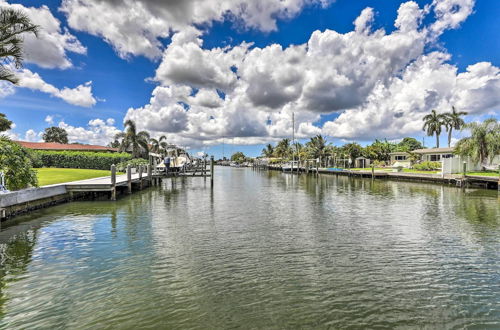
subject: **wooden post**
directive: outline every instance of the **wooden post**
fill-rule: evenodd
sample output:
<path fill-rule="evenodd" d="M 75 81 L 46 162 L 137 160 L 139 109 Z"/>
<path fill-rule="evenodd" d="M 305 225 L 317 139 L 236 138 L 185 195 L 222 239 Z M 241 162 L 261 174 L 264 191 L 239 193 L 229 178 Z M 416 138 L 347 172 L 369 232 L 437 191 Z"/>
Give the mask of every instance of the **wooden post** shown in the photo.
<path fill-rule="evenodd" d="M 143 170 L 143 166 L 141 165 L 140 164 L 138 169 L 139 171 L 139 176 L 140 190 L 144 189 L 143 188 L 143 182 L 142 178 Z"/>
<path fill-rule="evenodd" d="M 204 156 L 203 161 L 203 173 L 204 179 L 206 182 L 206 164 L 207 166 L 206 161 L 206 156 Z"/>
<path fill-rule="evenodd" d="M 131 165 L 129 164 L 126 169 L 127 179 L 127 187 L 128 187 L 127 191 L 130 195 L 132 192 L 132 181 L 131 177 L 132 177 L 131 169 Z"/>
<path fill-rule="evenodd" d="M 148 185 L 151 186 L 152 186 L 152 169 L 151 164 L 149 164 L 147 165 L 147 169 Z"/>
<path fill-rule="evenodd" d="M 372 162 L 371 167 L 372 175 L 372 179 L 376 178 L 375 177 L 374 172 L 374 165 Z"/>
<path fill-rule="evenodd" d="M 214 156 L 211 156 L 210 169 L 211 181 L 211 185 L 213 188 L 214 180 Z"/>
<path fill-rule="evenodd" d="M 116 201 L 116 167 L 113 163 L 111 166 L 111 199 L 112 201 Z"/>
<path fill-rule="evenodd" d="M 463 165 L 463 176 L 465 179 L 466 174 L 467 164 L 464 160 Z"/>
<path fill-rule="evenodd" d="M 316 160 L 316 173 L 318 176 L 319 172 L 319 162 L 320 161 Z"/>

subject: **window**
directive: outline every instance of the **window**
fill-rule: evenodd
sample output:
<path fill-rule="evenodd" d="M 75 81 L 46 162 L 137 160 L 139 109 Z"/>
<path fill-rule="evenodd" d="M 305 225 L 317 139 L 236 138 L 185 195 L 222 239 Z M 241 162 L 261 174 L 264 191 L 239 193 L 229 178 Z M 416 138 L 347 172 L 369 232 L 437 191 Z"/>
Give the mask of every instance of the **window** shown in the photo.
<path fill-rule="evenodd" d="M 440 161 L 441 159 L 441 155 L 430 155 L 430 161 Z"/>
<path fill-rule="evenodd" d="M 395 160 L 399 161 L 403 161 L 406 160 L 407 157 L 403 155 L 396 155 L 395 158 Z"/>
<path fill-rule="evenodd" d="M 453 158 L 453 154 L 445 154 L 441 156 L 443 157 L 441 158 Z"/>

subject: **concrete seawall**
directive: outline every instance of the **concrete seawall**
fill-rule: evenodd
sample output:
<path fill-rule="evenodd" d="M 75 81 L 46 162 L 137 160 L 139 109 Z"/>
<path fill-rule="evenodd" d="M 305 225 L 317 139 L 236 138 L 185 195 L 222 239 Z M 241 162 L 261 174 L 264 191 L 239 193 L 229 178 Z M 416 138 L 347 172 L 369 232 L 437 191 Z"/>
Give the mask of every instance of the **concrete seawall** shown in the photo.
<path fill-rule="evenodd" d="M 67 190 L 65 185 L 53 185 L 37 188 L 33 188 L 1 194 L 0 195 L 0 218 L 3 219 L 7 218 L 36 209 L 37 209 L 65 202 L 70 200 L 70 195 Z"/>

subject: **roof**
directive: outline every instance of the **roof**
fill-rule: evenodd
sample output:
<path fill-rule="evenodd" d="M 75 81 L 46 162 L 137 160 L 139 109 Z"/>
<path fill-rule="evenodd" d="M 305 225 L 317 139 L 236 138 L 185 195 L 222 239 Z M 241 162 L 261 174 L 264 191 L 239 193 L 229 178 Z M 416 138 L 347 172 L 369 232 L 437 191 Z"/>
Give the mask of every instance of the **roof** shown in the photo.
<path fill-rule="evenodd" d="M 417 149 L 412 152 L 422 154 L 439 153 L 452 153 L 454 152 L 454 148 L 449 148 L 445 147 L 447 148 L 435 148 L 421 149 Z"/>
<path fill-rule="evenodd" d="M 388 154 L 390 155 L 408 155 L 408 153 L 403 151 L 396 151 L 398 152 L 392 152 Z"/>
<path fill-rule="evenodd" d="M 118 150 L 117 148 L 113 148 L 101 146 L 94 145 L 72 144 L 66 144 L 54 143 L 52 142 L 48 143 L 20 141 L 14 141 L 23 147 L 30 149 L 39 150 L 53 150 L 58 151 L 56 150 L 64 151 L 62 150 L 79 151 L 102 151 L 117 152 Z"/>

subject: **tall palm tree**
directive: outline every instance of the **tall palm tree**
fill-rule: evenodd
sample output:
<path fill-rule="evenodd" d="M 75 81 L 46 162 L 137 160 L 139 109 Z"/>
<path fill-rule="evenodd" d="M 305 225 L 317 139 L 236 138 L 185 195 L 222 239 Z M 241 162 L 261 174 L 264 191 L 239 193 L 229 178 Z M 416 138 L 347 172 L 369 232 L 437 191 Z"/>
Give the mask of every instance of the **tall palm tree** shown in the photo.
<path fill-rule="evenodd" d="M 273 156 L 275 151 L 273 146 L 271 144 L 267 144 L 265 148 L 262 151 L 262 155 L 268 158 L 274 157 Z"/>
<path fill-rule="evenodd" d="M 321 135 L 317 135 L 309 139 L 311 140 L 306 143 L 306 145 L 309 150 L 310 155 L 314 158 L 319 158 L 320 160 L 325 157 L 327 150 L 327 142 L 325 138 Z"/>
<path fill-rule="evenodd" d="M 488 159 L 492 161 L 494 157 L 500 155 L 500 124 L 496 119 L 490 118 L 481 123 L 473 122 L 464 125 L 462 129 L 467 129 L 471 131 L 471 136 L 459 140 L 454 151 L 458 154 L 464 156 L 469 156 L 475 162 L 485 165 Z"/>
<path fill-rule="evenodd" d="M 33 33 L 36 37 L 39 29 L 39 27 L 33 24 L 27 15 L 21 11 L 7 8 L 0 8 L 0 80 L 8 81 L 14 84 L 18 83 L 18 79 L 9 67 L 13 64 L 16 69 L 22 68 L 24 58 L 23 55 L 23 39 L 22 35 L 26 33 Z"/>
<path fill-rule="evenodd" d="M 141 157 L 148 149 L 148 145 L 150 138 L 149 133 L 143 131 L 137 132 L 137 128 L 135 122 L 131 120 L 127 120 L 124 124 L 125 130 L 126 131 L 118 133 L 115 137 L 117 139 L 122 139 L 120 147 L 120 151 L 131 151 L 133 156 L 137 158 Z"/>
<path fill-rule="evenodd" d="M 275 156 L 282 158 L 288 158 L 291 153 L 290 143 L 290 139 L 286 138 L 285 138 L 278 142 L 278 143 L 275 149 L 275 153 L 274 151 Z"/>
<path fill-rule="evenodd" d="M 432 110 L 431 113 L 423 117 L 424 124 L 423 129 L 428 134 L 426 135 L 431 136 L 436 135 L 436 148 L 439 148 L 439 135 L 441 134 L 444 123 L 445 116 L 443 114 L 439 114 L 435 111 L 437 110 Z"/>
<path fill-rule="evenodd" d="M 459 130 L 465 125 L 465 121 L 460 117 L 466 115 L 469 113 L 463 111 L 459 112 L 458 113 L 453 105 L 452 110 L 452 112 L 444 114 L 444 121 L 446 128 L 448 132 L 448 147 L 451 147 L 452 129 Z"/>

